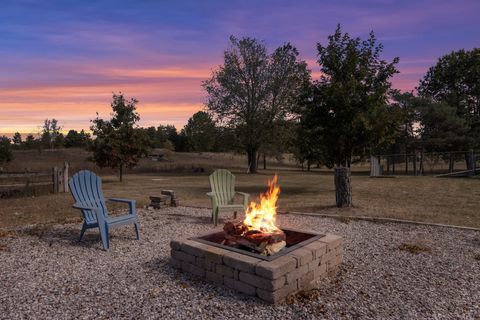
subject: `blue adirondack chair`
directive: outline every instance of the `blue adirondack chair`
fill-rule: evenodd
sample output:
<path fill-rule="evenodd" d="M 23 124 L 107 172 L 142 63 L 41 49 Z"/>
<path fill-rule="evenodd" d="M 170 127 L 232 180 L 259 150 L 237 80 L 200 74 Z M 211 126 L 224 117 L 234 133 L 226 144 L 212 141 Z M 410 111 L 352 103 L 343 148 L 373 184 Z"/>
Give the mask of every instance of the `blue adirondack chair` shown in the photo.
<path fill-rule="evenodd" d="M 109 201 L 127 203 L 130 210 L 129 214 L 120 216 L 109 217 L 104 195 L 103 197 L 101 178 L 91 171 L 83 170 L 75 174 L 69 181 L 70 190 L 75 201 L 73 208 L 81 210 L 84 220 L 79 240 L 81 241 L 86 230 L 87 229 L 99 227 L 100 235 L 105 250 L 109 249 L 109 230 L 113 228 L 129 224 L 134 224 L 137 239 L 139 239 L 139 220 L 136 213 L 135 200 L 113 198 L 107 199 Z"/>

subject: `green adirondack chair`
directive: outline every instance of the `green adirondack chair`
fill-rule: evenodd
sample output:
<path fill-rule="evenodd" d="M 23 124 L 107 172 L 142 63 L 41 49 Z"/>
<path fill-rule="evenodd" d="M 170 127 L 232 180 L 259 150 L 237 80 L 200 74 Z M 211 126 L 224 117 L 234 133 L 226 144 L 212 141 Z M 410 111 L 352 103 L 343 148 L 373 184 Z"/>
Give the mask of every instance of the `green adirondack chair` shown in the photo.
<path fill-rule="evenodd" d="M 219 211 L 234 211 L 234 220 L 237 215 L 237 211 L 245 211 L 248 205 L 249 194 L 235 191 L 235 176 L 230 171 L 223 169 L 219 169 L 212 173 L 209 177 L 211 188 L 212 191 L 206 194 L 211 198 L 212 204 L 212 220 L 217 227 Z M 233 204 L 236 193 L 243 196 L 243 204 Z"/>

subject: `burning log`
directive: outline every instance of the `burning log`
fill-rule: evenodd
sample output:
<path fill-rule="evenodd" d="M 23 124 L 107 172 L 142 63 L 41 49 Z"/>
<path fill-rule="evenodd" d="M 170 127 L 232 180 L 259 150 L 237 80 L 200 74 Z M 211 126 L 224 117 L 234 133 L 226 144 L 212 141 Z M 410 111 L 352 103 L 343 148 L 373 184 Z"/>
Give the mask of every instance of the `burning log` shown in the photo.
<path fill-rule="evenodd" d="M 267 192 L 260 194 L 260 203 L 251 202 L 245 213 L 244 221 L 236 224 L 228 221 L 224 226 L 225 240 L 223 244 L 233 246 L 239 246 L 248 248 L 263 255 L 272 255 L 282 249 L 286 246 L 286 237 L 283 231 L 276 226 L 276 204 L 281 189 L 277 185 L 277 177 L 275 174 L 274 179 L 268 182 L 269 186 Z"/>
<path fill-rule="evenodd" d="M 273 233 L 267 233 L 257 230 L 248 230 L 246 226 L 242 223 L 235 224 L 231 222 L 227 222 L 224 227 L 225 240 L 224 245 L 245 247 L 263 255 L 272 255 L 284 248 L 286 245 L 286 238 L 284 232 L 279 229 Z"/>

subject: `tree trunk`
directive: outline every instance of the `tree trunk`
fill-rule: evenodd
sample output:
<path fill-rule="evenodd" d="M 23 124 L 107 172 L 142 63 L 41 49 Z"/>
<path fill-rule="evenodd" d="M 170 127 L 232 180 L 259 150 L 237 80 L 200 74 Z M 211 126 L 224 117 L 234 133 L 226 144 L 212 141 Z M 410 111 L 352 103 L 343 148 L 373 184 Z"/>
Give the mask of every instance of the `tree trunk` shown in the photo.
<path fill-rule="evenodd" d="M 465 153 L 465 158 L 467 170 L 473 170 L 474 168 L 474 160 L 473 151 L 470 151 Z"/>
<path fill-rule="evenodd" d="M 408 175 L 408 160 L 409 162 L 408 158 L 408 154 L 406 152 L 405 157 L 405 175 Z"/>
<path fill-rule="evenodd" d="M 396 158 L 395 160 L 395 155 L 393 155 L 392 160 L 392 169 L 394 176 L 395 174 L 395 164 Z"/>
<path fill-rule="evenodd" d="M 311 164 L 310 160 L 307 160 L 307 171 L 311 171 Z"/>
<path fill-rule="evenodd" d="M 336 198 L 336 206 L 340 208 L 345 207 L 352 207 L 352 193 L 350 172 L 350 168 L 341 166 L 335 168 L 334 180 L 335 184 Z"/>
<path fill-rule="evenodd" d="M 424 174 L 424 154 L 423 149 L 420 154 L 420 165 L 419 174 L 423 176 Z"/>
<path fill-rule="evenodd" d="M 449 173 L 452 173 L 454 170 L 454 162 L 453 153 L 450 153 L 449 158 Z"/>
<path fill-rule="evenodd" d="M 119 179 L 121 183 L 123 180 L 123 164 L 121 164 L 119 168 Z"/>
<path fill-rule="evenodd" d="M 263 169 L 266 170 L 267 168 L 266 155 L 267 154 L 263 153 Z"/>
<path fill-rule="evenodd" d="M 418 175 L 417 168 L 417 152 L 415 151 L 413 158 L 413 175 L 416 176 Z"/>
<path fill-rule="evenodd" d="M 248 173 L 257 173 L 257 150 L 255 149 L 249 149 L 247 150 L 248 166 Z"/>

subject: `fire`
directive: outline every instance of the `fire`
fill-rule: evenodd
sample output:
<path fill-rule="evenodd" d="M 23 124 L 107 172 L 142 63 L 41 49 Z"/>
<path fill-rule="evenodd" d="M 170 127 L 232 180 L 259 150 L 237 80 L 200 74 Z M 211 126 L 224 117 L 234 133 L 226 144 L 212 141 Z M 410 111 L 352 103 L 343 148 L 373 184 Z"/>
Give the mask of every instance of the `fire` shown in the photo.
<path fill-rule="evenodd" d="M 281 231 L 276 225 L 276 205 L 280 192 L 280 188 L 277 184 L 277 175 L 275 175 L 273 179 L 268 181 L 268 188 L 267 192 L 260 195 L 260 203 L 251 202 L 245 214 L 245 218 L 243 223 L 247 228 L 247 230 L 257 230 L 263 233 L 273 233 Z"/>

